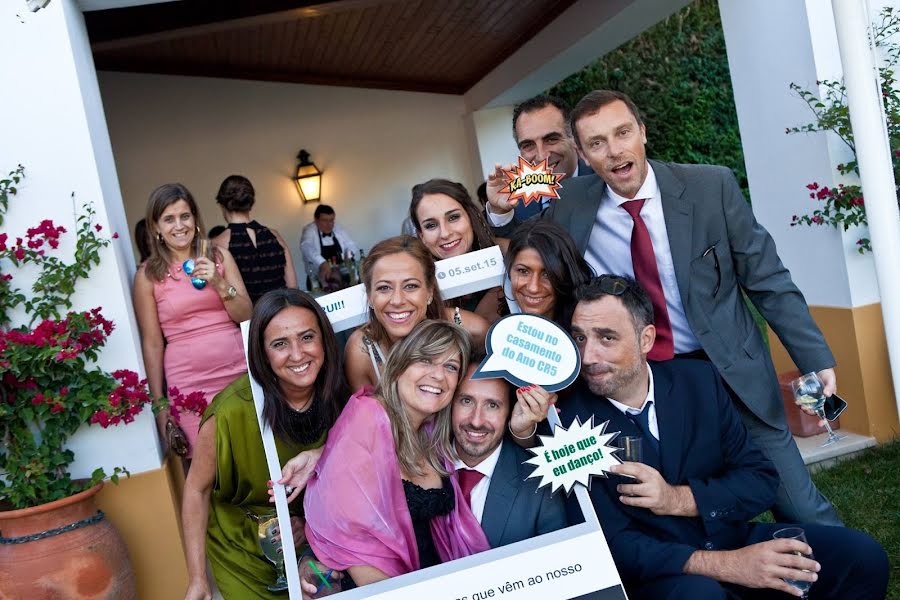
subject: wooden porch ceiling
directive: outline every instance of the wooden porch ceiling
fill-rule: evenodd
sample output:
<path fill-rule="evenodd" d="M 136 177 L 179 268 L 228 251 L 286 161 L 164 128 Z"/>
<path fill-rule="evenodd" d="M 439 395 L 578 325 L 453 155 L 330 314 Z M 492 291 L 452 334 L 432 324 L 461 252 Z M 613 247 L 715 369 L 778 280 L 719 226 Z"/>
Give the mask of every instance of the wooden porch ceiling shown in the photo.
<path fill-rule="evenodd" d="M 185 0 L 84 13 L 97 69 L 363 87 L 456 94 L 464 93 L 576 1 L 568 0 L 321 0 L 314 2 L 295 0 Z"/>

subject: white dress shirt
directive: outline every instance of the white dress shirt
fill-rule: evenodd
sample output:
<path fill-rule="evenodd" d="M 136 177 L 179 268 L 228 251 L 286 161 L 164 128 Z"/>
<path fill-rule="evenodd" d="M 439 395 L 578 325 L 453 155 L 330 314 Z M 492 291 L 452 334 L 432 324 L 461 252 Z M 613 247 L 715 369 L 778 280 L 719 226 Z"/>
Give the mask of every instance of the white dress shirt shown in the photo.
<path fill-rule="evenodd" d="M 503 440 L 491 454 L 474 467 L 469 467 L 461 460 L 455 460 L 455 466 L 456 470 L 469 469 L 475 470 L 485 475 L 473 488 L 470 494 L 471 506 L 472 511 L 479 523 L 481 523 L 491 478 L 497 464 L 503 444 Z"/>
<path fill-rule="evenodd" d="M 673 333 L 675 353 L 685 353 L 701 348 L 687 321 L 676 277 L 662 206 L 661 193 L 652 167 L 648 163 L 648 174 L 642 186 L 633 199 L 646 199 L 640 214 L 648 229 L 651 239 Z M 630 200 L 617 194 L 607 185 L 591 233 L 585 258 L 597 274 L 607 274 L 625 275 L 634 279 L 634 272 L 631 251 L 631 237 L 634 221 L 621 205 Z"/>
<path fill-rule="evenodd" d="M 692 331 L 686 317 L 676 277 L 662 206 L 662 199 L 653 168 L 648 164 L 648 174 L 642 186 L 633 199 L 646 199 L 640 214 L 648 229 L 653 247 L 674 339 L 674 353 L 679 354 L 701 349 L 701 345 Z M 623 275 L 634 278 L 634 273 L 631 252 L 631 235 L 634 222 L 630 215 L 621 207 L 622 203 L 631 200 L 618 195 L 607 185 L 591 232 L 585 258 L 595 273 Z M 500 227 L 512 221 L 514 211 L 497 215 L 488 210 L 487 215 L 491 225 Z"/>
<path fill-rule="evenodd" d="M 316 222 L 314 221 L 303 227 L 300 240 L 300 247 L 307 273 L 317 276 L 319 266 L 326 261 L 321 254 L 319 231 Z M 339 224 L 334 224 L 333 234 L 341 246 L 342 254 L 346 254 L 348 250 L 353 252 L 354 256 L 359 260 L 359 250 L 356 244 Z M 329 244 L 327 240 L 322 240 L 322 244 L 327 245 L 333 245 L 333 241 Z"/>
<path fill-rule="evenodd" d="M 648 401 L 652 402 L 648 412 L 648 421 L 650 433 L 659 441 L 659 431 L 657 418 L 652 369 L 645 363 L 649 376 L 649 382 L 648 393 L 640 408 L 633 408 L 610 398 L 607 398 L 613 406 L 627 416 L 640 414 Z"/>

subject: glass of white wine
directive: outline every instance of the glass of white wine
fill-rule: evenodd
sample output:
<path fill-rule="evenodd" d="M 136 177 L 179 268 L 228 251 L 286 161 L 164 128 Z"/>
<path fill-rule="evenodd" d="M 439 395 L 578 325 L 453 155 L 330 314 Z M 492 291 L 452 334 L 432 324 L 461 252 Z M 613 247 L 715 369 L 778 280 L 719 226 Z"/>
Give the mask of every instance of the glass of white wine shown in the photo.
<path fill-rule="evenodd" d="M 281 539 L 277 539 L 278 519 L 276 514 L 271 513 L 258 516 L 257 524 L 258 528 L 258 541 L 264 555 L 275 567 L 278 574 L 275 582 L 267 586 L 267 590 L 271 592 L 282 592 L 288 590 Z"/>
<path fill-rule="evenodd" d="M 797 527 L 788 527 L 776 531 L 773 535 L 773 539 L 794 539 L 802 542 L 808 545 L 804 529 Z M 807 599 L 809 590 L 813 582 L 797 580 L 784 579 L 784 581 L 802 592 L 802 599 Z M 805 555 L 798 553 L 795 553 L 810 559 L 814 559 L 813 554 Z"/>
<path fill-rule="evenodd" d="M 847 436 L 837 434 L 833 431 L 825 415 L 824 406 L 826 398 L 824 392 L 824 384 L 815 372 L 805 374 L 791 382 L 791 388 L 794 395 L 796 404 L 799 406 L 812 409 L 824 421 L 828 434 L 828 439 L 820 446 L 826 446 L 838 442 Z"/>

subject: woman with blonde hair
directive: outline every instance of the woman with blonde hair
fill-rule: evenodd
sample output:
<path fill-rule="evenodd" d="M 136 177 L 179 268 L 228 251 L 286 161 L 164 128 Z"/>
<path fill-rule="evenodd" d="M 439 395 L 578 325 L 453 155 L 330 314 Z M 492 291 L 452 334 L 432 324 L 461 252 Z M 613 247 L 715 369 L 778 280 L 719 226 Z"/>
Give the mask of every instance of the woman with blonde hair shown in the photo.
<path fill-rule="evenodd" d="M 364 585 L 487 550 L 489 546 L 481 527 L 465 501 L 455 478 L 451 478 L 453 450 L 451 444 L 451 402 L 461 375 L 467 368 L 471 345 L 468 334 L 460 327 L 444 320 L 425 320 L 390 352 L 377 390 L 363 389 L 352 396 L 329 434 L 326 447 L 307 486 L 304 505 L 307 520 L 306 538 L 318 559 L 330 568 L 347 571 L 356 585 Z"/>

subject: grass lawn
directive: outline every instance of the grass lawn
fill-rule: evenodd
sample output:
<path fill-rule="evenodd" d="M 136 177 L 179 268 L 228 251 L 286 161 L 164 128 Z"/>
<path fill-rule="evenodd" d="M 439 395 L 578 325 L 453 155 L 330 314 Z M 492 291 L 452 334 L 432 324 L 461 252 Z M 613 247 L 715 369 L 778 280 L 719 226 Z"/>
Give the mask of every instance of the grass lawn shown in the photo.
<path fill-rule="evenodd" d="M 900 441 L 867 450 L 858 458 L 842 460 L 832 467 L 814 474 L 812 478 L 821 492 L 830 499 L 847 526 L 866 532 L 880 542 L 887 552 L 891 569 L 891 577 L 888 588 L 887 600 L 900 600 Z M 772 522 L 771 512 L 760 516 L 758 520 Z"/>
<path fill-rule="evenodd" d="M 867 451 L 858 458 L 842 461 L 833 467 L 813 475 L 813 479 L 821 492 L 830 499 L 847 526 L 865 531 L 879 541 L 887 552 L 892 569 L 887 598 L 891 600 L 900 600 L 900 442 L 894 442 Z"/>

